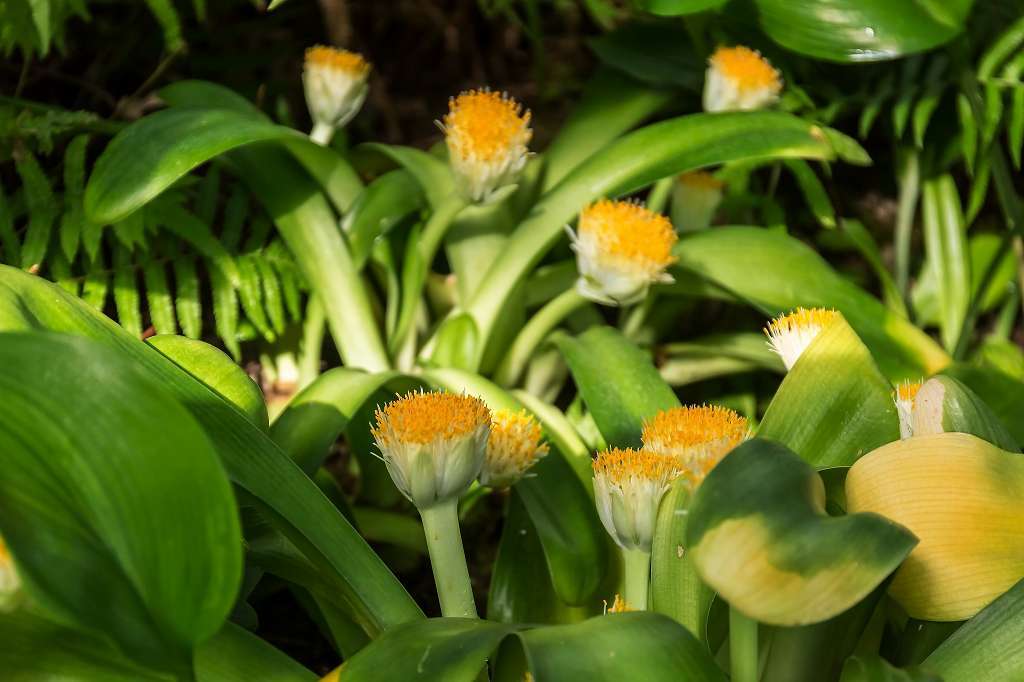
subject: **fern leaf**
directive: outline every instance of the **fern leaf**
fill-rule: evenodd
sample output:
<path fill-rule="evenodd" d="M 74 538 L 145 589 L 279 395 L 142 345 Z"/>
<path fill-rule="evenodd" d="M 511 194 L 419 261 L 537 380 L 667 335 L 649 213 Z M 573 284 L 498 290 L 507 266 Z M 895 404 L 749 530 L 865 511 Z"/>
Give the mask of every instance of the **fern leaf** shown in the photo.
<path fill-rule="evenodd" d="M 254 254 L 244 254 L 238 258 L 237 264 L 240 276 L 239 295 L 246 317 L 267 341 L 274 341 L 275 335 L 271 328 L 263 308 L 263 294 L 259 271 Z"/>
<path fill-rule="evenodd" d="M 171 296 L 163 263 L 150 259 L 144 266 L 143 270 L 148 307 L 151 321 L 158 334 L 175 334 L 177 330 L 173 301 Z"/>
<path fill-rule="evenodd" d="M 258 269 L 262 283 L 263 296 L 265 304 L 265 309 L 271 325 L 277 335 L 284 333 L 286 322 L 286 316 L 283 298 L 282 287 L 274 267 L 262 257 L 254 256 L 254 260 Z"/>
<path fill-rule="evenodd" d="M 237 361 L 241 359 L 241 353 L 238 341 L 238 330 L 239 320 L 237 295 L 235 289 L 226 276 L 216 268 L 212 268 L 209 273 L 211 282 L 213 297 L 213 309 L 217 334 L 221 339 L 232 356 Z"/>
<path fill-rule="evenodd" d="M 232 252 L 237 251 L 241 242 L 241 232 L 249 212 L 249 206 L 248 195 L 241 186 L 236 186 L 229 198 L 225 210 L 220 240 L 224 247 Z"/>
<path fill-rule="evenodd" d="M 298 320 L 302 318 L 300 281 L 290 255 L 280 241 L 275 239 L 264 251 L 266 260 L 273 265 L 278 274 L 281 285 L 284 301 L 290 320 Z"/>
<path fill-rule="evenodd" d="M 64 164 L 64 213 L 62 217 L 60 229 L 60 241 L 63 252 L 69 262 L 76 257 L 85 221 L 85 216 L 83 200 L 85 177 L 85 155 L 88 139 L 87 135 L 79 135 L 72 140 L 65 151 Z"/>
<path fill-rule="evenodd" d="M 132 258 L 132 253 L 129 248 L 122 245 L 114 245 L 114 298 L 118 320 L 127 331 L 137 337 L 142 337 L 142 320 L 140 312 L 140 298 L 138 289 L 136 273 Z"/>
<path fill-rule="evenodd" d="M 95 258 L 91 258 L 88 265 L 82 295 L 83 300 L 96 309 L 102 312 L 105 307 L 110 287 L 110 273 L 107 268 L 102 252 L 98 252 Z"/>
<path fill-rule="evenodd" d="M 57 283 L 60 287 L 76 296 L 80 296 L 79 292 L 80 280 L 72 276 L 71 266 L 65 255 L 58 250 L 49 261 L 49 272 L 51 279 Z"/>
<path fill-rule="evenodd" d="M 192 258 L 185 256 L 180 256 L 173 261 L 175 284 L 175 304 L 178 320 L 185 336 L 196 339 L 200 337 L 202 332 L 202 309 L 199 282 L 194 262 Z"/>
<path fill-rule="evenodd" d="M 57 205 L 49 182 L 34 155 L 27 151 L 16 160 L 16 167 L 23 184 L 25 199 L 29 215 L 29 223 L 21 251 L 21 262 L 23 269 L 42 264 L 46 254 L 57 212 Z"/>
<path fill-rule="evenodd" d="M 216 238 L 207 225 L 194 214 L 175 202 L 167 201 L 162 198 L 152 202 L 146 208 L 148 217 L 153 221 L 192 245 L 215 265 L 235 287 L 239 282 L 239 274 L 237 266 L 225 246 Z"/>
<path fill-rule="evenodd" d="M 8 199 L 0 184 L 0 247 L 3 253 L 3 262 L 17 266 L 21 262 L 20 251 L 20 242 L 14 230 L 14 218 L 12 202 Z"/>
<path fill-rule="evenodd" d="M 198 193 L 195 203 L 195 212 L 198 218 L 208 225 L 213 224 L 216 214 L 217 201 L 220 189 L 220 169 L 216 166 L 210 166 L 206 174 L 200 182 Z"/>
<path fill-rule="evenodd" d="M 113 226 L 114 234 L 124 247 L 130 250 L 137 245 L 143 250 L 146 250 L 145 223 L 143 211 L 136 211 L 120 221 L 116 222 Z"/>

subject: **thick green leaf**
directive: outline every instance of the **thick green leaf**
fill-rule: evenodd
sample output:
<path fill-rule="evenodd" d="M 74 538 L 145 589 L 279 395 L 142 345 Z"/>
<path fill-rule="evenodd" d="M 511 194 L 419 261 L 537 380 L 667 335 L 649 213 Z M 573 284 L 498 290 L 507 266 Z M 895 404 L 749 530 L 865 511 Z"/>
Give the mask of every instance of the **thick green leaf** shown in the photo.
<path fill-rule="evenodd" d="M 431 154 L 411 147 L 373 143 L 366 143 L 357 148 L 357 153 L 366 154 L 379 154 L 398 164 L 408 172 L 420 186 L 430 205 L 436 209 L 448 200 L 456 190 L 453 176 L 446 162 Z"/>
<path fill-rule="evenodd" d="M 360 625 L 371 634 L 405 621 L 421 618 L 423 614 L 394 577 L 326 497 L 274 443 L 230 403 L 186 373 L 156 351 L 131 338 L 110 321 L 58 287 L 14 269 L 0 265 L 0 330 L 48 329 L 87 337 L 120 350 L 190 411 L 211 439 L 231 480 L 241 489 L 247 491 L 261 511 L 322 571 L 335 577 L 339 585 L 337 596 Z"/>
<path fill-rule="evenodd" d="M 913 432 L 915 436 L 947 432 L 971 434 L 1007 451 L 1020 451 L 1020 446 L 1016 440 L 1007 430 L 999 419 L 977 394 L 964 384 L 951 376 L 938 375 L 926 381 L 914 398 L 912 412 Z"/>
<path fill-rule="evenodd" d="M 686 15 L 718 8 L 725 4 L 726 0 L 639 0 L 641 8 L 653 14 L 668 16 Z"/>
<path fill-rule="evenodd" d="M 943 374 L 953 377 L 967 386 L 982 399 L 987 406 L 998 416 L 1019 447 L 1024 445 L 1024 383 L 1002 372 L 990 367 L 959 363 L 943 369 Z"/>
<path fill-rule="evenodd" d="M 909 0 L 894 3 L 883 0 L 811 0 L 797 4 L 786 0 L 755 0 L 763 29 L 775 41 L 786 48 L 808 56 L 840 62 L 855 62 L 887 60 L 922 51 L 944 44 L 962 31 L 973 0 L 951 0 L 939 4 L 928 0 Z"/>
<path fill-rule="evenodd" d="M 845 320 L 837 319 L 812 341 L 786 376 L 765 413 L 757 435 L 782 443 L 819 469 L 838 466 L 849 466 L 860 456 L 877 447 L 900 438 L 899 419 L 891 394 L 891 386 L 876 366 L 868 350 Z"/>
<path fill-rule="evenodd" d="M 1024 582 L 1022 580 L 960 628 L 933 652 L 922 665 L 942 676 L 944 682 L 1001 682 L 1024 678 Z"/>
<path fill-rule="evenodd" d="M 683 24 L 669 21 L 657 22 L 644 21 L 630 23 L 590 40 L 590 46 L 600 60 L 638 80 L 655 86 L 681 88 L 695 94 L 700 92 L 706 66 L 703 58 L 693 48 Z M 722 4 L 723 0 L 652 0 L 661 4 Z M 672 12 L 679 15 L 685 12 Z"/>
<path fill-rule="evenodd" d="M 957 342 L 971 301 L 971 282 L 970 259 L 959 197 L 952 177 L 948 174 L 935 179 L 925 180 L 922 199 L 925 253 L 936 283 L 941 334 L 945 348 L 952 351 Z"/>
<path fill-rule="evenodd" d="M 490 268 L 480 287 L 465 308 L 476 319 L 483 343 L 487 342 L 510 297 L 526 274 L 563 235 L 563 228 L 587 203 L 603 196 L 616 196 L 628 193 L 669 175 L 710 165 L 743 159 L 803 157 L 823 159 L 833 157 L 834 151 L 823 130 L 786 114 L 775 112 L 700 114 L 671 119 L 636 130 L 609 144 L 586 160 L 543 198 L 511 237 L 504 252 Z"/>
<path fill-rule="evenodd" d="M 695 233 L 682 238 L 675 252 L 683 270 L 718 286 L 772 316 L 800 307 L 819 307 L 836 308 L 842 314 L 872 352 L 883 373 L 891 379 L 915 379 L 937 372 L 951 362 L 948 355 L 928 336 L 837 273 L 815 252 L 798 240 L 779 232 L 749 227 L 729 227 Z"/>
<path fill-rule="evenodd" d="M 375 641 L 349 661 L 340 671 L 339 682 L 357 682 L 365 680 L 442 680 L 446 682 L 473 681 L 505 638 L 514 637 L 525 657 L 515 661 L 526 667 L 537 682 L 557 682 L 576 679 L 597 681 L 678 679 L 690 682 L 724 682 L 726 678 L 705 648 L 683 628 L 666 617 L 649 613 L 626 613 L 598 617 L 576 624 L 541 627 L 533 629 L 465 619 L 434 619 L 401 627 Z M 514 653 L 503 645 L 497 664 L 500 670 L 505 657 Z"/>
<path fill-rule="evenodd" d="M 874 514 L 858 514 L 835 518 L 825 514 L 825 491 L 821 479 L 809 465 L 783 445 L 757 437 L 737 447 L 712 470 L 697 491 L 689 510 L 686 544 L 699 574 L 705 582 L 742 613 L 761 622 L 787 626 L 804 625 L 829 619 L 856 604 L 880 584 L 908 555 L 917 541 L 907 530 Z"/>
<path fill-rule="evenodd" d="M 678 399 L 656 370 L 649 356 L 631 343 L 618 331 L 610 327 L 596 327 L 574 338 L 563 335 L 557 336 L 556 343 L 564 356 L 579 390 L 603 437 L 609 445 L 640 447 L 641 422 L 659 411 L 679 406 Z"/>
<path fill-rule="evenodd" d="M 147 339 L 147 343 L 173 362 L 238 408 L 256 426 L 265 432 L 268 428 L 267 408 L 261 390 L 245 371 L 220 350 L 204 342 L 177 335 L 157 335 Z"/>
<path fill-rule="evenodd" d="M 779 357 L 768 348 L 763 334 L 754 332 L 713 334 L 690 341 L 670 343 L 659 348 L 659 355 L 664 358 L 659 364 L 659 373 L 670 385 L 679 386 L 718 376 L 760 370 L 781 374 L 786 371 Z"/>
<path fill-rule="evenodd" d="M 132 359 L 102 344 L 70 336 L 34 333 L 0 335 L 0 362 L 5 368 L 0 384 L 0 441 L 7 458 L 0 479 L 0 528 L 35 599 L 70 623 L 109 635 L 134 659 L 179 672 L 190 667 L 192 650 L 219 630 L 231 609 L 241 577 L 241 536 L 234 498 L 213 446 L 198 423 L 153 376 L 147 376 Z"/>
<path fill-rule="evenodd" d="M 0 614 L 0 639 L 6 645 L 0 649 L 0 665 L 8 682 L 37 682 L 44 679 L 70 682 L 171 682 L 168 676 L 137 666 L 123 657 L 104 640 L 49 622 L 26 611 L 12 614 Z M 229 622 L 221 632 L 199 648 L 196 655 L 195 673 L 197 682 L 248 682 L 255 679 L 267 682 L 315 682 L 316 676 L 262 640 Z"/>
<path fill-rule="evenodd" d="M 130 125 L 115 137 L 97 160 L 85 191 L 85 208 L 89 219 L 101 223 L 112 223 L 125 217 L 155 197 L 189 171 L 212 158 L 240 146 L 262 141 L 283 140 L 299 135 L 295 131 L 230 110 L 176 108 L 155 113 Z"/>
<path fill-rule="evenodd" d="M 422 187 L 407 170 L 397 170 L 385 174 L 370 183 L 358 197 L 341 224 L 347 236 L 356 268 L 362 268 L 370 256 L 374 242 L 399 224 L 410 214 L 422 207 L 424 202 Z"/>

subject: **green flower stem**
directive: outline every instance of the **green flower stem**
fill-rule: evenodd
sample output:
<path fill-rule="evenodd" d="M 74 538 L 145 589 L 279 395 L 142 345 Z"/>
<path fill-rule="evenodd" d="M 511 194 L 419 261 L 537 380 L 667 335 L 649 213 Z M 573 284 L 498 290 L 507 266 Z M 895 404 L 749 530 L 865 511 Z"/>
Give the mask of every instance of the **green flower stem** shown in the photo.
<path fill-rule="evenodd" d="M 330 125 L 322 123 L 315 123 L 308 137 L 314 142 L 323 146 L 328 146 L 335 132 L 335 128 Z"/>
<path fill-rule="evenodd" d="M 402 277 L 402 288 L 395 333 L 390 340 L 390 348 L 393 353 L 404 346 L 407 335 L 411 333 L 416 311 L 419 304 L 423 287 L 426 281 L 429 268 L 440 246 L 445 235 L 457 216 L 467 204 L 466 199 L 454 194 L 436 206 L 419 239 L 411 242 L 407 248 Z"/>
<path fill-rule="evenodd" d="M 744 615 L 734 607 L 730 606 L 729 617 L 729 629 L 731 682 L 758 682 L 758 623 Z"/>
<path fill-rule="evenodd" d="M 497 370 L 495 380 L 501 386 L 514 386 L 519 380 L 533 354 L 553 329 L 567 317 L 588 302 L 573 286 L 548 302 L 531 318 L 518 335 Z"/>
<path fill-rule="evenodd" d="M 623 597 L 628 608 L 634 610 L 647 610 L 650 573 L 650 567 L 651 557 L 650 553 L 639 549 L 622 550 L 624 565 L 624 593 Z"/>
<path fill-rule="evenodd" d="M 647 198 L 646 205 L 649 210 L 658 213 L 663 213 L 670 197 L 672 186 L 676 176 L 669 176 L 659 180 L 653 184 Z"/>
<path fill-rule="evenodd" d="M 899 198 L 895 237 L 896 265 L 896 286 L 903 300 L 906 301 L 908 294 L 911 248 L 912 234 L 916 207 L 920 194 L 920 166 L 917 151 L 908 151 L 899 176 Z"/>
<path fill-rule="evenodd" d="M 458 499 L 451 499 L 420 511 L 433 573 L 443 616 L 476 618 L 478 617 L 465 557 L 457 513 Z"/>
<path fill-rule="evenodd" d="M 325 312 L 317 297 L 313 294 L 309 299 L 302 328 L 302 337 L 299 355 L 299 389 L 305 388 L 320 375 L 321 355 L 326 326 Z"/>

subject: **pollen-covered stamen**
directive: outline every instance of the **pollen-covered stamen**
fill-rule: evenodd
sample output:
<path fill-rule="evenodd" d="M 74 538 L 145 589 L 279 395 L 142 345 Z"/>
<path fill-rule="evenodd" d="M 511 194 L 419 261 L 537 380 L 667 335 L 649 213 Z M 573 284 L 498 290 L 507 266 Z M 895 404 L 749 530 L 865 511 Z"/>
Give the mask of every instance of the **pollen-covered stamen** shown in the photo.
<path fill-rule="evenodd" d="M 605 614 L 631 612 L 635 610 L 628 605 L 620 594 L 616 593 L 611 605 L 608 605 L 605 601 Z"/>
<path fill-rule="evenodd" d="M 305 55 L 306 66 L 328 68 L 355 78 L 365 77 L 369 73 L 371 66 L 361 55 L 347 50 L 318 45 L 307 49 Z"/>
<path fill-rule="evenodd" d="M 636 549 L 650 553 L 658 507 L 672 480 L 679 476 L 681 472 L 678 464 L 674 458 L 648 450 L 620 449 L 614 448 L 597 455 L 593 462 L 595 499 L 599 515 L 605 528 L 619 546 L 627 550 Z"/>
<path fill-rule="evenodd" d="M 549 448 L 547 444 L 541 443 L 542 429 L 535 419 L 526 411 L 496 410 L 493 415 L 485 462 L 479 479 L 481 484 L 493 487 L 507 487 L 519 480 L 536 461 L 548 454 Z"/>
<path fill-rule="evenodd" d="M 713 405 L 679 407 L 660 412 L 643 424 L 642 437 L 644 448 L 670 456 L 676 460 L 682 473 L 693 488 L 697 487 L 720 460 L 750 435 L 747 419 L 731 409 Z"/>
<path fill-rule="evenodd" d="M 460 496 L 478 476 L 483 465 L 491 421 L 490 412 L 484 403 L 475 397 L 452 392 L 411 392 L 375 411 L 376 425 L 370 430 L 396 487 L 421 510 Z"/>
<path fill-rule="evenodd" d="M 445 134 L 451 164 L 465 196 L 475 201 L 482 201 L 496 189 L 513 181 L 525 164 L 528 153 L 528 144 L 532 136 L 530 125 L 531 115 L 529 111 L 523 111 L 521 105 L 505 93 L 497 93 L 486 89 L 467 91 L 449 100 L 449 111 L 440 125 Z"/>
<path fill-rule="evenodd" d="M 450 440 L 464 436 L 487 424 L 490 420 L 490 412 L 481 400 L 473 396 L 438 391 L 424 392 L 413 391 L 375 411 L 376 426 L 371 430 L 380 445 L 395 442 L 410 444 L 425 444 L 440 440 Z"/>
<path fill-rule="evenodd" d="M 643 297 L 651 284 L 657 282 L 671 282 L 672 278 L 664 270 L 676 260 L 671 252 L 678 238 L 669 219 L 635 202 L 601 200 L 585 208 L 580 215 L 576 232 L 570 234 L 581 277 L 577 285 L 583 295 L 597 301 L 615 304 L 631 303 Z"/>
<path fill-rule="evenodd" d="M 893 399 L 895 403 L 899 419 L 901 439 L 907 439 L 913 435 L 913 414 L 915 399 L 923 385 L 923 381 L 913 381 L 906 380 L 897 385 L 893 393 Z"/>
<path fill-rule="evenodd" d="M 367 80 L 372 66 L 360 55 L 346 50 L 319 45 L 307 49 L 304 62 L 303 81 L 307 104 L 312 118 L 319 130 L 314 130 L 314 138 L 321 143 L 327 143 L 332 131 L 348 122 L 360 110 L 367 92 Z"/>
<path fill-rule="evenodd" d="M 764 331 L 769 338 L 768 346 L 780 356 L 787 370 L 792 368 L 809 344 L 817 337 L 819 333 L 838 319 L 840 315 L 835 310 L 818 308 L 809 309 L 799 308 L 793 312 L 777 318 L 769 323 Z"/>
<path fill-rule="evenodd" d="M 710 58 L 706 78 L 704 94 L 704 107 L 706 111 L 750 110 L 763 107 L 776 101 L 783 85 L 779 72 L 758 52 L 744 46 L 731 47 L 719 47 Z"/>

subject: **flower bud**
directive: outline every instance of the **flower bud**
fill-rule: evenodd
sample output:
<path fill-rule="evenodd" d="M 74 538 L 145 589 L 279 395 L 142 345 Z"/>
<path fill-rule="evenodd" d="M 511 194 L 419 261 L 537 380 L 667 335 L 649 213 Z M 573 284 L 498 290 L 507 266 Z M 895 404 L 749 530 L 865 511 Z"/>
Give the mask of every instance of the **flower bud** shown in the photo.
<path fill-rule="evenodd" d="M 425 509 L 460 496 L 465 492 L 480 473 L 490 431 L 491 415 L 484 403 L 476 397 L 437 391 L 429 392 L 409 392 L 375 411 L 376 425 L 371 431 L 388 471 L 399 490 L 419 509 Z"/>
<path fill-rule="evenodd" d="M 839 314 L 833 310 L 817 308 L 808 309 L 797 308 L 794 312 L 781 316 L 770 322 L 764 331 L 769 338 L 769 348 L 780 356 L 788 372 L 793 367 L 806 348 L 821 332 L 839 318 Z"/>
<path fill-rule="evenodd" d="M 673 457 L 691 489 L 696 489 L 718 462 L 750 435 L 747 419 L 731 409 L 710 405 L 680 407 L 659 412 L 651 419 L 644 422 L 642 429 L 642 438 L 645 449 Z"/>
<path fill-rule="evenodd" d="M 479 479 L 481 485 L 493 487 L 509 487 L 523 477 L 528 469 L 537 461 L 548 454 L 549 446 L 541 442 L 542 431 L 540 426 L 533 417 L 524 410 L 517 413 L 509 410 L 499 410 L 493 413 L 485 460 Z"/>
<path fill-rule="evenodd" d="M 706 171 L 695 171 L 682 174 L 674 181 L 672 191 L 672 222 L 680 232 L 686 232 L 703 230 L 710 226 L 722 198 L 725 183 Z"/>
<path fill-rule="evenodd" d="M 603 200 L 586 207 L 580 214 L 576 233 L 569 230 L 572 247 L 577 256 L 577 266 L 580 274 L 576 288 L 583 297 L 609 305 L 631 304 L 642 300 L 653 283 L 670 283 L 674 279 L 664 270 L 676 260 L 671 251 L 678 238 L 668 218 L 633 202 Z"/>
<path fill-rule="evenodd" d="M 451 167 L 461 193 L 471 201 L 486 202 L 496 190 L 514 183 L 525 164 L 529 153 L 527 146 L 532 136 L 529 111 L 522 112 L 522 106 L 505 93 L 497 93 L 485 89 L 464 92 L 449 101 L 449 112 L 439 124 L 444 133 Z"/>
<path fill-rule="evenodd" d="M 306 50 L 303 74 L 303 82 L 307 106 L 314 124 L 332 129 L 343 126 L 357 114 L 364 101 L 368 90 L 367 81 L 371 66 L 361 55 L 345 50 L 322 46 L 314 46 Z"/>
<path fill-rule="evenodd" d="M 709 60 L 703 95 L 703 107 L 706 112 L 714 112 L 761 109 L 777 101 L 782 85 L 780 74 L 759 52 L 743 46 L 730 47 L 719 47 Z"/>
<path fill-rule="evenodd" d="M 676 459 L 663 454 L 646 450 L 622 449 L 613 448 L 597 455 L 593 463 L 595 500 L 600 519 L 606 530 L 620 547 L 627 550 L 637 549 L 650 554 L 659 505 L 670 484 L 680 473 Z"/>

